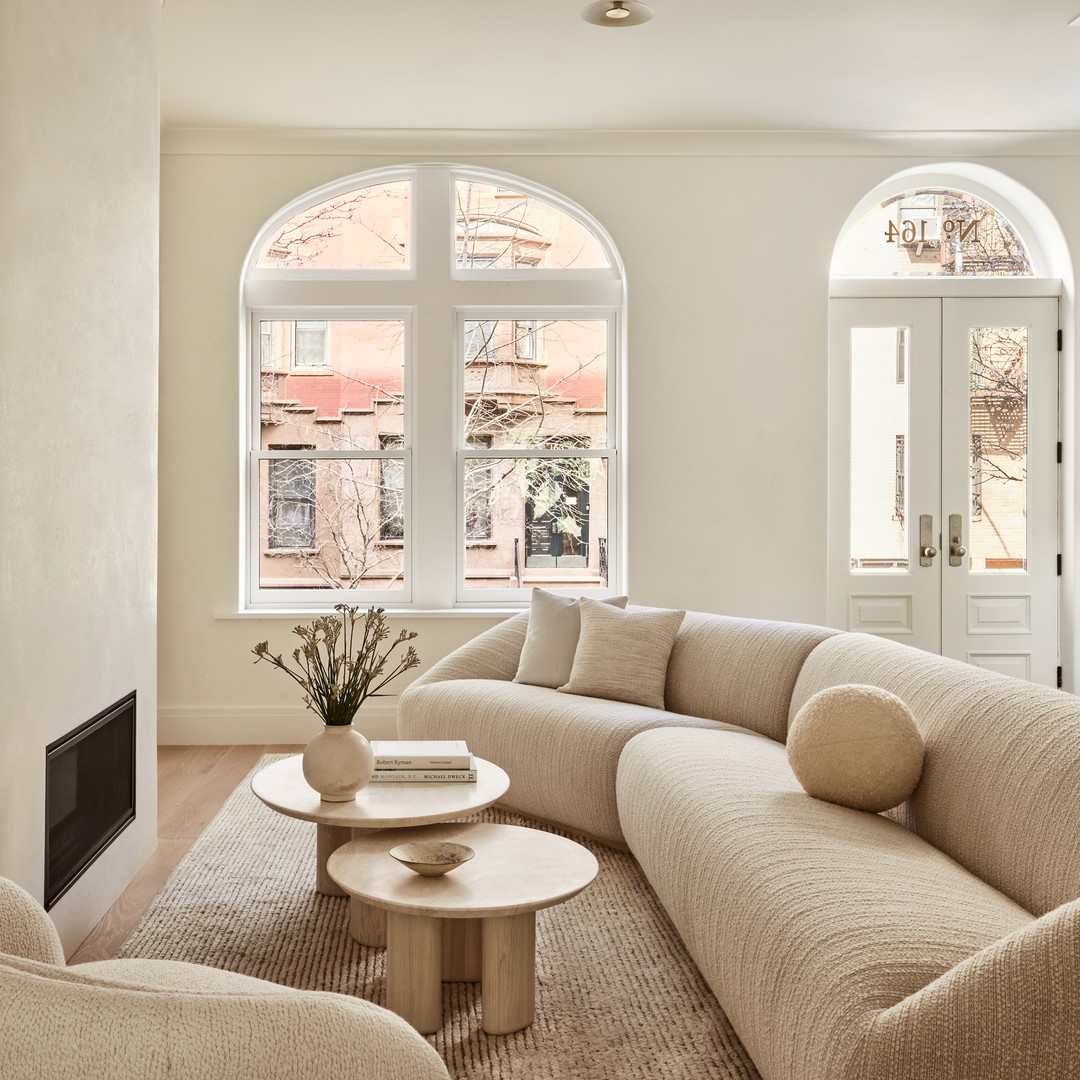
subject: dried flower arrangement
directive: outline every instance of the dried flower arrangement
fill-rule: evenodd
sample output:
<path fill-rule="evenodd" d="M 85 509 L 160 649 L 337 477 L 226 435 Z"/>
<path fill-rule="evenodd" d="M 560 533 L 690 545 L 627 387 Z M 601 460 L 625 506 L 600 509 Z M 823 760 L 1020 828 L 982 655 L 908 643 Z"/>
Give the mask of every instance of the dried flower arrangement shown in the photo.
<path fill-rule="evenodd" d="M 297 625 L 292 631 L 303 643 L 291 654 L 297 668 L 290 667 L 280 655 L 273 655 L 266 640 L 253 647 L 256 662 L 265 661 L 284 672 L 304 690 L 306 706 L 318 714 L 326 725 L 341 726 L 351 724 L 358 709 L 368 697 L 377 696 L 380 690 L 404 672 L 419 665 L 420 659 L 410 644 L 388 672 L 387 667 L 396 649 L 419 636 L 416 632 L 402 630 L 391 644 L 380 652 L 380 646 L 391 636 L 383 608 L 372 607 L 360 615 L 357 607 L 340 604 L 335 606 L 338 616 L 321 616 L 308 625 Z"/>

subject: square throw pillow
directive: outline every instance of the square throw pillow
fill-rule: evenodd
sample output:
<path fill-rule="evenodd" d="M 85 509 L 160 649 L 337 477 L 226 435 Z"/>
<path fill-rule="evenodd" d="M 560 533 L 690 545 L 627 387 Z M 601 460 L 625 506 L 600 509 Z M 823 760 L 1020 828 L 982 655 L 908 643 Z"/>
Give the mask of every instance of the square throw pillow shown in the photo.
<path fill-rule="evenodd" d="M 569 681 L 557 689 L 561 692 L 612 699 L 663 709 L 668 660 L 686 611 L 661 609 L 623 611 L 582 597 L 580 604 L 581 630 Z"/>
<path fill-rule="evenodd" d="M 517 672 L 513 681 L 533 685 L 558 688 L 570 678 L 580 630 L 579 600 L 559 595 L 535 587 L 532 591 L 528 629 Z M 628 597 L 621 596 L 602 600 L 603 604 L 625 609 Z"/>

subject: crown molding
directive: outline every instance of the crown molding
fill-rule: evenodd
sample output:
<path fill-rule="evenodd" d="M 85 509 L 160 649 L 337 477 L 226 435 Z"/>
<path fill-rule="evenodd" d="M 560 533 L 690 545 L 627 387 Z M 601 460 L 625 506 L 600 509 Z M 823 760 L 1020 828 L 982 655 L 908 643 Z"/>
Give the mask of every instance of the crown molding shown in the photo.
<path fill-rule="evenodd" d="M 393 130 L 174 127 L 164 126 L 162 130 L 162 155 L 332 155 L 443 160 L 447 158 L 536 156 L 693 157 L 832 157 L 837 156 L 942 158 L 1061 156 L 1080 156 L 1080 131 L 695 131 L 657 130 L 623 131 L 417 129 Z"/>

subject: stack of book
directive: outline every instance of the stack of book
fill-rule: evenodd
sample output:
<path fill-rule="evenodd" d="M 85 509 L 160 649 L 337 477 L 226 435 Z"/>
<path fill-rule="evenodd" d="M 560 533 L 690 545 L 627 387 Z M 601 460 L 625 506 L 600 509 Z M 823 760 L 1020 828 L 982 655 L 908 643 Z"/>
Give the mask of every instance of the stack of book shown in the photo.
<path fill-rule="evenodd" d="M 388 741 L 372 740 L 371 746 L 375 756 L 375 769 L 371 783 L 425 782 L 430 783 L 473 782 L 477 780 L 475 761 L 464 741 Z"/>

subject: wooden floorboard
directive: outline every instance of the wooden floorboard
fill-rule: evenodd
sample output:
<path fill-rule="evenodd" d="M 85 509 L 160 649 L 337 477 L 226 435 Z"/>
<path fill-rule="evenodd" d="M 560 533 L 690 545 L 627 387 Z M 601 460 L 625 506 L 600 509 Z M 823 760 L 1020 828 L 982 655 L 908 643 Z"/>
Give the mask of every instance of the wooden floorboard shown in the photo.
<path fill-rule="evenodd" d="M 120 946 L 135 926 L 174 868 L 216 813 L 262 755 L 268 753 L 299 753 L 302 746 L 274 744 L 242 746 L 163 746 L 158 749 L 158 845 L 154 854 L 71 957 L 69 964 L 114 958 Z"/>

